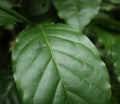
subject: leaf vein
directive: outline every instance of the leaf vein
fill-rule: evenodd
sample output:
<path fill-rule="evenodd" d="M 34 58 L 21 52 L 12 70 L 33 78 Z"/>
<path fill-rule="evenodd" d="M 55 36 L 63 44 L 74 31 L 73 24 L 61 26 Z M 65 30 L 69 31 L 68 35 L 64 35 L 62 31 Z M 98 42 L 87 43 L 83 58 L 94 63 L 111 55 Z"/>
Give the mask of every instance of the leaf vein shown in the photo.
<path fill-rule="evenodd" d="M 51 57 L 50 59 L 45 66 L 46 66 L 44 69 L 43 73 L 42 71 L 42 76 L 40 76 L 39 82 L 36 88 L 35 92 L 33 96 L 33 101 L 34 101 L 36 94 L 38 88 L 42 79 L 47 68 L 47 67 L 51 61 Z"/>
<path fill-rule="evenodd" d="M 19 49 L 19 53 L 17 53 L 16 60 L 19 56 L 20 58 L 20 55 L 27 46 L 32 46 L 30 44 L 36 39 L 38 39 L 38 36 L 37 36 L 33 38 L 22 47 L 20 51 Z"/>
<path fill-rule="evenodd" d="M 67 92 L 72 94 L 76 96 L 86 104 L 90 104 L 88 103 L 81 97 L 73 92 L 69 90 L 68 92 L 67 90 Z"/>
<path fill-rule="evenodd" d="M 93 53 L 96 57 L 98 57 L 90 48 L 86 46 L 82 43 L 81 43 L 71 40 L 60 37 L 52 35 L 47 35 L 50 37 L 58 38 L 59 39 L 68 41 L 74 43 L 78 44 L 85 47 L 85 48 L 89 49 L 89 51 Z"/>
<path fill-rule="evenodd" d="M 75 72 L 72 71 L 72 70 L 69 70 L 66 68 L 68 71 L 71 71 L 71 72 L 79 77 L 80 77 L 85 80 L 87 83 L 91 84 L 93 86 L 94 85 L 98 90 L 101 90 L 99 87 L 92 83 L 91 83 L 87 80 L 82 75 L 81 76 L 77 75 Z M 88 63 L 84 62 L 82 60 L 78 59 L 68 54 L 67 54 L 65 52 L 59 51 L 58 50 L 54 50 L 62 53 L 72 58 L 77 59 L 77 60 L 82 62 L 92 67 L 94 70 L 95 71 L 95 68 L 92 65 L 88 64 Z M 67 67 L 62 64 L 59 64 L 62 65 L 63 67 Z M 93 84 L 93 85 L 92 84 Z"/>

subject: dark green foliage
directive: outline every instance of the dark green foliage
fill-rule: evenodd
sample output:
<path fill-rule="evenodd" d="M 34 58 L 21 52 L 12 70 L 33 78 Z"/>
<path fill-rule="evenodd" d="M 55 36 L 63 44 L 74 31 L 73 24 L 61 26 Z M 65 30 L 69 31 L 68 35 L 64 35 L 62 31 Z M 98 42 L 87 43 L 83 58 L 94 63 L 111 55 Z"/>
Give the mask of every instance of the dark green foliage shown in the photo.
<path fill-rule="evenodd" d="M 72 0 L 6 0 L 0 0 L 0 104 L 120 104 L 120 43 L 120 0 L 93 0 Z"/>
<path fill-rule="evenodd" d="M 11 72 L 6 70 L 7 69 L 2 69 L 1 67 L 0 72 L 0 104 L 23 104 L 20 96 L 19 95 L 18 91 L 17 90 L 13 79 L 12 74 Z"/>

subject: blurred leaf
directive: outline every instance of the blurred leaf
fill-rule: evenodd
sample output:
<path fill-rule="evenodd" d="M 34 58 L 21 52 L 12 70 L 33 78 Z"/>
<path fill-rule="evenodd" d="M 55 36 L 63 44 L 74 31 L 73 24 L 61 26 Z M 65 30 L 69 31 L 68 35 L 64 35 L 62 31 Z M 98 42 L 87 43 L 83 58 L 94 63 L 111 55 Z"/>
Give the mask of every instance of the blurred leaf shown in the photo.
<path fill-rule="evenodd" d="M 20 22 L 20 19 L 17 18 L 9 13 L 5 11 L 6 9 L 10 11 L 13 11 L 11 9 L 13 5 L 9 0 L 0 0 L 0 26 L 5 25 L 13 24 L 17 22 Z"/>
<path fill-rule="evenodd" d="M 20 1 L 22 0 L 0 0 L 0 6 L 2 6 L 6 8 L 11 8 L 15 7 L 20 6 Z"/>
<path fill-rule="evenodd" d="M 115 72 L 117 76 L 119 83 L 120 81 L 120 36 L 118 37 L 116 37 L 115 44 L 113 46 L 113 50 L 112 48 L 114 61 Z"/>
<path fill-rule="evenodd" d="M 2 6 L 8 8 L 12 8 L 12 3 L 11 3 L 7 0 L 0 0 L 0 6 Z"/>
<path fill-rule="evenodd" d="M 101 0 L 94 0 L 94 3 L 93 0 L 54 0 L 56 8 L 57 8 L 59 16 L 60 16 L 60 18 L 64 19 L 66 22 L 74 28 L 81 32 L 88 23 L 95 17 L 99 10 L 100 6 Z"/>
<path fill-rule="evenodd" d="M 5 12 L 1 11 L 0 12 L 0 26 L 5 25 L 14 24 L 21 21 L 21 20 Z"/>
<path fill-rule="evenodd" d="M 114 4 L 119 4 L 120 2 L 120 0 L 103 0 L 103 2 L 106 2 Z"/>
<path fill-rule="evenodd" d="M 108 3 L 103 2 L 101 6 L 101 10 L 106 11 L 110 11 L 116 7 L 114 4 Z"/>
<path fill-rule="evenodd" d="M 22 3 L 22 7 L 24 14 L 30 16 L 34 16 L 43 14 L 48 11 L 51 5 L 51 0 L 23 0 Z"/>
<path fill-rule="evenodd" d="M 114 63 L 115 71 L 114 69 L 115 74 L 116 72 L 117 78 L 119 81 L 120 83 L 120 53 L 119 55 L 120 51 L 120 43 L 119 45 L 120 41 L 120 34 L 116 33 L 112 33 L 105 30 L 101 29 L 97 27 L 94 27 L 94 29 L 96 32 L 99 38 L 99 42 L 105 45 L 106 52 L 110 52 L 112 54 Z"/>
<path fill-rule="evenodd" d="M 115 36 L 113 36 L 117 34 L 114 34 L 110 35 L 112 34 L 108 32 L 96 26 L 97 27 L 93 27 L 95 32 L 96 32 L 96 33 L 98 37 L 98 41 L 102 44 L 104 44 L 107 51 L 110 51 L 112 48 L 112 46 L 115 42 Z"/>
<path fill-rule="evenodd" d="M 98 37 L 99 44 L 103 44 L 105 47 L 105 48 L 100 50 L 102 55 L 104 56 L 102 57 L 106 57 L 106 60 L 105 60 L 110 73 L 111 78 L 112 90 L 113 95 L 112 99 L 111 104 L 119 104 L 120 102 L 120 89 L 119 91 L 120 87 L 120 53 L 119 55 L 120 51 L 120 33 L 111 32 L 111 31 L 104 29 L 96 27 L 93 27 L 95 32 L 96 32 L 96 34 Z"/>
<path fill-rule="evenodd" d="M 29 23 L 29 20 L 28 20 L 23 16 L 14 10 L 9 8 L 3 7 L 5 6 L 0 6 L 0 25 L 7 25 L 19 22 L 24 22 L 22 21 Z"/>
<path fill-rule="evenodd" d="M 120 0 L 107 0 L 109 1 L 116 4 L 120 4 Z"/>
<path fill-rule="evenodd" d="M 18 37 L 16 41 L 16 45 L 13 49 L 12 58 L 13 62 L 13 66 L 14 76 L 17 86 L 22 94 L 24 100 L 26 104 L 81 104 L 107 104 L 109 102 L 111 95 L 111 89 L 109 81 L 109 77 L 105 65 L 100 58 L 98 52 L 95 47 L 86 36 L 80 34 L 73 29 L 66 25 L 60 24 L 47 24 L 45 25 L 35 26 L 23 31 Z"/>
<path fill-rule="evenodd" d="M 12 73 L 7 70 L 3 69 L 0 68 L 0 104 L 22 104 L 22 101 L 16 89 L 13 78 Z"/>
<path fill-rule="evenodd" d="M 98 25 L 103 27 L 104 28 L 108 28 L 113 30 L 118 31 L 120 32 L 120 27 L 119 29 L 120 25 L 120 22 L 117 21 L 112 18 L 108 15 L 104 13 L 99 13 L 94 20 L 94 23 Z"/>

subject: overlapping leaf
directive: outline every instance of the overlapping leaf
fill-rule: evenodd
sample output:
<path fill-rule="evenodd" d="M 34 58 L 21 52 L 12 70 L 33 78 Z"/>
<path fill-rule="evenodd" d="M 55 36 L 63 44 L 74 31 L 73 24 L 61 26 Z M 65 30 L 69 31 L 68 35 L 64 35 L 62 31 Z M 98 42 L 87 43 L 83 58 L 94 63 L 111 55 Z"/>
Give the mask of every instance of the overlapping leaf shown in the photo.
<path fill-rule="evenodd" d="M 81 104 L 108 104 L 111 94 L 108 74 L 106 68 L 104 64 L 101 60 L 98 52 L 94 46 L 86 36 L 81 35 L 81 36 L 72 29 L 65 25 L 60 24 L 54 25 L 56 24 L 48 24 L 32 27 L 32 28 L 25 30 L 19 35 L 16 41 L 16 45 L 13 50 L 12 57 L 13 63 L 14 77 L 17 85 L 23 97 L 25 104 Z"/>
<path fill-rule="evenodd" d="M 81 31 L 82 30 L 83 30 L 86 25 L 91 21 L 98 12 L 101 1 L 102 0 L 93 0 L 95 1 L 89 0 L 55 0 L 54 3 L 55 1 L 55 5 L 58 11 L 60 18 L 64 19 L 64 20 L 74 28 Z"/>

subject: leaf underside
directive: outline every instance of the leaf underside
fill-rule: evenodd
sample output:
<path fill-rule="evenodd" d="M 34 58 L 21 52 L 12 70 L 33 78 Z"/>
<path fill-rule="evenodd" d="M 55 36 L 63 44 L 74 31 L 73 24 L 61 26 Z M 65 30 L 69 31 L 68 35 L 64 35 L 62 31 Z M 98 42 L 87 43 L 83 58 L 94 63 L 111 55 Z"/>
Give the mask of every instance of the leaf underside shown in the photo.
<path fill-rule="evenodd" d="M 107 104 L 110 98 L 111 93 L 110 88 L 108 73 L 107 74 L 106 68 L 104 64 L 101 60 L 98 52 L 94 46 L 86 36 L 82 35 L 81 36 L 68 26 L 61 24 L 47 24 L 33 27 L 25 30 L 21 32 L 16 41 L 16 45 L 13 50 L 12 58 L 13 62 L 14 78 L 16 82 L 17 86 L 21 93 L 23 97 L 25 104 Z"/>

